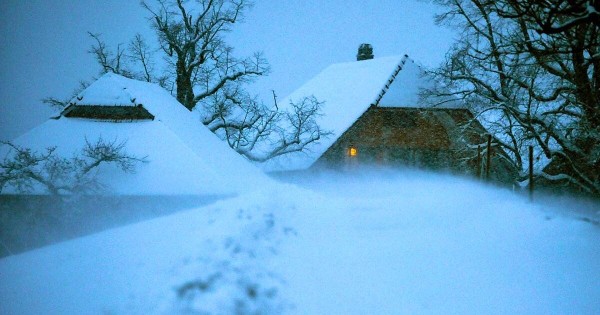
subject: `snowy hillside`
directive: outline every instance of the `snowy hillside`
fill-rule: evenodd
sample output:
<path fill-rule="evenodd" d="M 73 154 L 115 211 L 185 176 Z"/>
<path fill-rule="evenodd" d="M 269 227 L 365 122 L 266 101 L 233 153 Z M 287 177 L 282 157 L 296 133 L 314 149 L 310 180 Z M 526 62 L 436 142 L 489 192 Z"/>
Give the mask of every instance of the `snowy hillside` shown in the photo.
<path fill-rule="evenodd" d="M 580 219 L 584 215 L 593 222 L 600 216 L 593 204 L 567 200 L 562 207 L 530 202 L 512 193 L 458 178 L 407 171 L 400 173 L 324 175 L 309 179 L 294 179 L 301 187 L 288 184 L 275 185 L 260 192 L 249 193 L 208 206 L 74 240 L 0 260 L 0 314 L 231 314 L 277 313 L 296 314 L 596 314 L 600 308 L 600 226 Z"/>

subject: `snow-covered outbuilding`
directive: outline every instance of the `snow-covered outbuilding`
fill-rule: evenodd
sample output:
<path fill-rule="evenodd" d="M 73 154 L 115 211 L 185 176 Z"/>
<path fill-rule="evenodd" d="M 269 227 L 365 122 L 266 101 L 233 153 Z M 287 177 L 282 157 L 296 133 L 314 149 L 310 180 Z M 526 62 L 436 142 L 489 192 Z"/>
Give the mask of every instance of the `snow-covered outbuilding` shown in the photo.
<path fill-rule="evenodd" d="M 129 79 L 109 72 L 101 77 L 71 100 L 69 106 L 57 115 L 10 142 L 15 146 L 37 152 L 36 157 L 45 154 L 47 148 L 55 148 L 52 157 L 61 164 L 76 162 L 74 156 L 89 162 L 83 149 L 89 145 L 102 149 L 97 143 L 120 147 L 123 155 L 144 160 L 133 163 L 134 172 L 126 172 L 115 163 L 102 163 L 88 174 L 93 184 L 82 196 L 78 187 L 76 199 L 71 194 L 73 182 L 78 183 L 72 173 L 54 174 L 54 164 L 45 162 L 32 166 L 32 170 L 55 186 L 67 184 L 68 189 L 59 191 L 69 197 L 57 198 L 51 195 L 48 183 L 43 185 L 34 180 L 29 181 L 30 189 L 23 189 L 13 182 L 0 187 L 0 240 L 0 257 L 76 237 L 206 204 L 227 197 L 270 185 L 271 179 L 259 169 L 233 150 L 202 124 L 199 118 L 174 99 L 169 92 L 157 85 Z M 15 161 L 15 148 L 8 145 L 0 145 L 0 161 Z"/>
<path fill-rule="evenodd" d="M 433 82 L 417 64 L 406 55 L 373 59 L 372 48 L 364 43 L 359 49 L 356 61 L 331 65 L 279 103 L 286 104 L 297 102 L 304 97 L 311 96 L 322 102 L 323 113 L 317 120 L 321 130 L 331 132 L 330 136 L 308 146 L 306 151 L 285 155 L 264 163 L 262 167 L 269 171 L 291 171 L 330 167 L 335 168 L 348 165 L 367 164 L 394 166 L 401 165 L 452 171 L 462 173 L 474 173 L 477 166 L 477 148 L 472 145 L 485 143 L 487 131 L 461 102 L 453 98 L 440 99 L 434 107 L 420 101 L 420 91 L 432 87 Z M 502 181 L 512 181 L 513 171 L 507 172 L 510 167 L 502 157 L 504 152 L 497 151 L 493 157 L 492 177 L 496 177 Z"/>
<path fill-rule="evenodd" d="M 12 141 L 17 146 L 42 151 L 49 147 L 56 147 L 56 153 L 67 158 L 80 153 L 86 142 L 95 143 L 100 139 L 105 142 L 118 144 L 123 143 L 125 152 L 129 155 L 144 159 L 148 163 L 136 163 L 134 173 L 127 173 L 110 164 L 102 165 L 97 172 L 98 180 L 107 188 L 103 193 L 121 195 L 226 195 L 238 193 L 267 180 L 267 176 L 217 137 L 192 114 L 165 90 L 158 85 L 130 79 L 108 72 L 77 95 L 61 113 Z M 34 187 L 32 193 L 45 194 L 43 187 Z M 3 193 L 16 193 L 9 187 L 5 187 Z"/>
<path fill-rule="evenodd" d="M 0 187 L 0 240 L 0 257 L 18 253 L 38 247 L 80 236 L 206 204 L 227 197 L 269 185 L 271 180 L 259 169 L 233 150 L 202 124 L 199 118 L 189 111 L 160 86 L 109 73 L 104 75 L 76 96 L 60 114 L 11 141 L 15 147 L 0 144 L 0 161 L 15 161 L 16 147 L 36 152 L 37 157 L 47 154 L 47 148 L 54 148 L 53 159 L 31 166 L 32 170 L 51 186 L 30 179 L 25 190 L 13 182 Z M 120 147 L 119 155 L 144 160 L 133 162 L 134 172 L 126 172 L 115 163 L 102 163 L 87 174 L 83 183 L 93 189 L 86 188 L 82 196 L 77 177 L 80 173 L 65 172 L 56 175 L 53 162 L 63 165 L 81 160 L 87 161 L 86 166 L 94 164 L 86 159 L 88 143 L 95 148 L 102 150 L 107 147 Z M 63 185 L 59 193 L 69 196 L 65 198 L 54 198 L 50 188 Z M 73 190 L 78 194 L 73 199 Z"/>

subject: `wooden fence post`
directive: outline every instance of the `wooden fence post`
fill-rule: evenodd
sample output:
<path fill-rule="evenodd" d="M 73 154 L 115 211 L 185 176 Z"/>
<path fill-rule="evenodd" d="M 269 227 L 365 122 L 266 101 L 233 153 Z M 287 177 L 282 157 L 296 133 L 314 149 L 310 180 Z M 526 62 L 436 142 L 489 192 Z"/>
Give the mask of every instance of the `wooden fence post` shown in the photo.
<path fill-rule="evenodd" d="M 476 174 L 477 179 L 480 179 L 481 177 L 481 146 L 482 145 L 478 144 L 477 156 L 477 160 L 476 167 L 477 167 Z"/>
<path fill-rule="evenodd" d="M 486 180 L 489 181 L 490 179 L 491 158 L 491 141 L 492 137 L 491 134 L 488 134 L 487 145 L 487 150 L 486 155 L 487 153 L 486 170 Z"/>
<path fill-rule="evenodd" d="M 534 184 L 533 171 L 533 146 L 530 145 L 529 148 L 529 197 L 532 202 L 533 199 Z"/>

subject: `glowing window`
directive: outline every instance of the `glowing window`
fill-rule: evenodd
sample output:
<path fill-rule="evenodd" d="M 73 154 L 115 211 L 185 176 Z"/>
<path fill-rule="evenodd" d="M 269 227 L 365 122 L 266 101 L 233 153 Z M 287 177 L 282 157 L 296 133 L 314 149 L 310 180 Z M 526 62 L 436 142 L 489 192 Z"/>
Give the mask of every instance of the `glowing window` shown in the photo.
<path fill-rule="evenodd" d="M 350 146 L 348 149 L 348 154 L 350 157 L 354 157 L 357 156 L 358 152 L 357 148 L 353 146 Z"/>

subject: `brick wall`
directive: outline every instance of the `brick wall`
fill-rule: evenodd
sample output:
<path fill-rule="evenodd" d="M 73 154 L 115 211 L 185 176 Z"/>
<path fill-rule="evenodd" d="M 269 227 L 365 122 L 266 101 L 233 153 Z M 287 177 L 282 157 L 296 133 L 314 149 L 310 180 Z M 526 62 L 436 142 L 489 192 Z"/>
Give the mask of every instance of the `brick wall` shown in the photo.
<path fill-rule="evenodd" d="M 404 166 L 435 170 L 447 171 L 462 174 L 476 174 L 476 163 L 477 149 L 467 146 L 468 143 L 484 143 L 487 132 L 473 117 L 467 109 L 433 109 L 376 107 L 372 106 L 320 157 L 313 167 L 342 168 L 349 166 L 365 165 Z M 512 182 L 516 174 L 501 156 L 504 152 L 497 150 L 493 155 L 491 176 L 493 180 L 506 183 Z M 358 151 L 356 157 L 349 157 L 348 150 L 351 145 Z"/>

